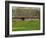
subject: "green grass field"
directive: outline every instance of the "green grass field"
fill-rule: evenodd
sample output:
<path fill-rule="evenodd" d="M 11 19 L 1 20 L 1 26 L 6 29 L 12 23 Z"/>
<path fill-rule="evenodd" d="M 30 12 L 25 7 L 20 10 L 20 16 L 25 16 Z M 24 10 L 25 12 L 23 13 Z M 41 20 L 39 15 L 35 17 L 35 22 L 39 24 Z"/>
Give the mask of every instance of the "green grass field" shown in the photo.
<path fill-rule="evenodd" d="M 21 31 L 32 30 L 40 30 L 40 21 L 38 20 L 33 20 L 29 21 L 12 21 L 12 31 Z"/>

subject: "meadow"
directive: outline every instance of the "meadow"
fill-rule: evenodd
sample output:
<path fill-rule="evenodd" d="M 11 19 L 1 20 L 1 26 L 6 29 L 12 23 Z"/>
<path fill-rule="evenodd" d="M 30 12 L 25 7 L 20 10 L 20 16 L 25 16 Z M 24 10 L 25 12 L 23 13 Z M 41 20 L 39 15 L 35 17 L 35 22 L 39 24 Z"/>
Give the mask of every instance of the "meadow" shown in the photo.
<path fill-rule="evenodd" d="M 40 30 L 40 23 L 39 18 L 38 20 L 34 20 L 28 21 L 13 21 L 12 19 L 12 31 L 22 31 L 33 30 Z"/>

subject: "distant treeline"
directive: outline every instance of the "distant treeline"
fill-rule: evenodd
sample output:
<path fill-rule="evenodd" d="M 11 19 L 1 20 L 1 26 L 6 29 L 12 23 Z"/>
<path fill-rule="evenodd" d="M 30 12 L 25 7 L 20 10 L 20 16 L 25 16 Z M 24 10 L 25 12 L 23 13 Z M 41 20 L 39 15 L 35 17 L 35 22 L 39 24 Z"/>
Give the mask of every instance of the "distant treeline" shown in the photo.
<path fill-rule="evenodd" d="M 40 8 L 35 8 L 31 7 L 33 8 L 29 7 L 17 7 L 14 9 L 12 9 L 12 16 L 19 17 L 33 17 L 38 16 L 36 17 L 40 18 Z"/>

